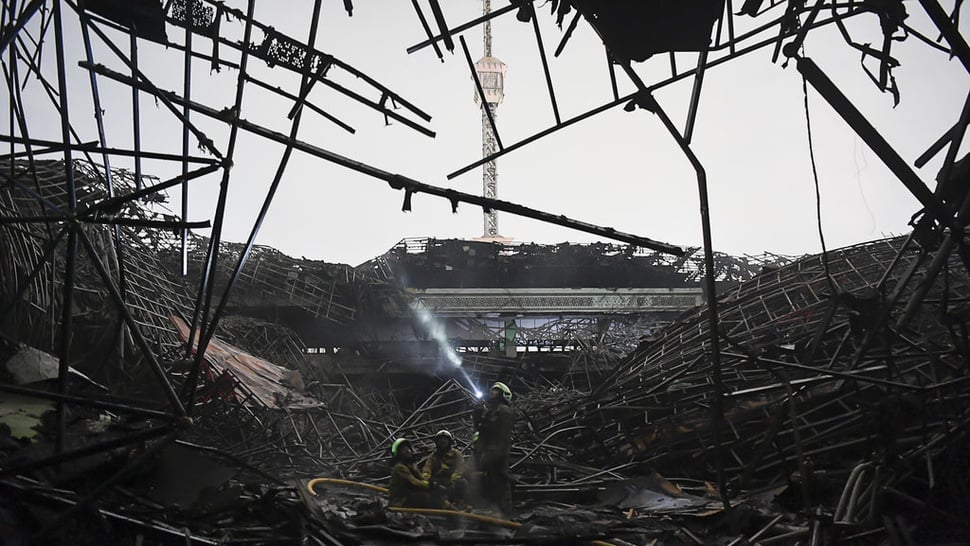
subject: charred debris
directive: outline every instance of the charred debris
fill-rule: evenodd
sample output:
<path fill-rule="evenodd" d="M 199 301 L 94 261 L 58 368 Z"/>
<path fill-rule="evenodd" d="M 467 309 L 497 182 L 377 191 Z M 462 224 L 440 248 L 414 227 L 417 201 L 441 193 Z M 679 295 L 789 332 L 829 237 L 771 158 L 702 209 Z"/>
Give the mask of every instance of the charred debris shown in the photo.
<path fill-rule="evenodd" d="M 433 136 L 427 114 L 368 74 L 313 46 L 321 2 L 314 1 L 307 40 L 286 35 L 253 17 L 254 2 L 54 0 L 3 3 L 0 37 L 9 125 L 0 130 L 9 149 L 0 161 L 0 532 L 5 544 L 824 544 L 962 544 L 970 540 L 968 337 L 967 166 L 957 158 L 969 118 L 966 107 L 913 164 L 944 156 L 934 192 L 801 48 L 808 34 L 823 26 L 837 27 L 845 44 L 875 63 L 872 83 L 899 100 L 893 51 L 902 34 L 952 58 L 959 70 L 970 68 L 970 50 L 958 27 L 959 1 L 948 14 L 937 2 L 699 2 L 688 10 L 682 2 L 511 1 L 479 19 L 455 25 L 439 0 L 412 3 L 427 38 L 408 51 L 467 48 L 461 33 L 497 16 L 533 23 L 556 122 L 551 127 L 454 172 L 453 177 L 608 108 L 647 109 L 668 130 L 696 171 L 705 245 L 688 249 L 509 202 L 456 192 L 355 161 L 295 137 L 303 113 L 321 116 L 352 134 L 350 124 L 310 99 L 320 85 L 422 135 Z M 908 234 L 798 258 L 775 255 L 731 257 L 711 249 L 705 169 L 690 145 L 705 70 L 756 50 L 771 51 L 772 62 L 790 62 L 921 204 Z M 286 147 L 279 173 L 294 150 L 386 183 L 405 198 L 421 193 L 597 234 L 611 243 L 545 245 L 407 238 L 386 253 L 357 267 L 295 258 L 255 243 L 272 191 L 246 243 L 229 243 L 221 235 L 228 208 L 223 194 L 207 219 L 189 222 L 186 196 L 177 212 L 167 210 L 164 191 L 208 177 L 232 183 L 235 135 L 241 131 Z M 500 378 L 516 392 L 512 458 L 514 513 L 509 521 L 470 514 L 408 513 L 391 509 L 376 488 L 386 483 L 389 441 L 404 434 L 426 453 L 437 430 L 447 427 L 464 449 L 472 436 L 470 413 L 477 389 Z M 579 23 L 591 25 L 606 47 L 614 93 L 601 107 L 565 120 L 560 116 L 537 20 L 549 11 L 562 27 L 557 56 Z M 141 100 L 153 101 L 183 129 L 182 147 L 150 151 L 142 145 Z M 192 93 L 204 78 L 190 73 L 193 57 L 238 74 L 234 102 L 214 108 Z M 170 47 L 185 64 L 179 93 L 147 74 L 136 53 L 149 41 Z M 246 120 L 241 91 L 258 86 L 293 107 L 282 128 Z M 130 89 L 132 118 L 117 144 L 103 121 L 99 83 Z M 685 131 L 678 130 L 652 92 L 687 77 L 694 81 Z M 879 19 L 879 48 L 851 36 L 845 23 L 856 16 Z M 668 55 L 671 74 L 658 81 L 643 81 L 634 64 Z M 94 126 L 66 100 L 83 89 L 95 106 Z M 56 114 L 52 133 L 28 106 L 40 96 Z M 909 26 L 906 8 L 925 11 L 931 30 Z M 269 85 L 276 70 L 302 82 L 294 90 Z M 90 76 L 82 87 L 64 74 L 70 61 Z M 624 75 L 638 90 L 621 97 L 614 82 Z M 81 35 L 81 48 L 66 43 L 64 28 Z M 352 75 L 360 88 L 346 87 L 334 74 Z M 143 163 L 178 174 L 156 178 Z M 25 83 L 40 84 L 43 93 L 24 94 Z M 677 70 L 685 52 L 696 66 Z M 108 48 L 111 62 L 94 56 Z"/>

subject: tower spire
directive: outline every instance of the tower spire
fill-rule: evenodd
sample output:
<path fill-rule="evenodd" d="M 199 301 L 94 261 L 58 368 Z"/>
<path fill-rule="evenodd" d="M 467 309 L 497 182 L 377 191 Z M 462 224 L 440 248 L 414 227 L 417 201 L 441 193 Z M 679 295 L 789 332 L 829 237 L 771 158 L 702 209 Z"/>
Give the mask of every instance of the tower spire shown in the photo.
<path fill-rule="evenodd" d="M 484 22 L 483 43 L 484 41 L 484 57 L 491 57 L 491 24 L 490 19 Z M 490 12 L 490 0 L 483 0 L 483 15 L 487 16 Z"/>
<path fill-rule="evenodd" d="M 485 96 L 485 103 L 481 104 L 482 116 L 482 149 L 483 157 L 487 157 L 497 152 L 497 141 L 489 121 L 489 113 L 497 125 L 497 108 L 504 97 L 504 77 L 506 70 L 506 65 L 492 55 L 492 41 L 490 20 L 485 20 L 483 28 L 483 36 L 484 56 L 474 65 Z M 497 166 L 494 160 L 483 164 L 483 197 L 497 199 Z M 483 238 L 499 238 L 497 212 L 492 210 L 484 213 L 484 229 Z M 490 12 L 490 0 L 483 0 L 483 14 L 487 16 Z M 477 92 L 474 99 L 479 102 Z"/>

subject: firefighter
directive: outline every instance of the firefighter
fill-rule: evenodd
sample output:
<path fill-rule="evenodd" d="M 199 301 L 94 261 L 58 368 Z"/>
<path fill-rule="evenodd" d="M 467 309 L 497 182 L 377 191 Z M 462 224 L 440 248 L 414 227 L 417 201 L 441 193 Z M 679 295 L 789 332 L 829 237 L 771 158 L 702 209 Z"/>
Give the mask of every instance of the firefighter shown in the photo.
<path fill-rule="evenodd" d="M 479 479 L 479 493 L 482 499 L 495 506 L 504 514 L 509 514 L 511 509 L 511 478 L 509 474 L 509 466 L 513 412 L 511 405 L 512 393 L 508 386 L 501 382 L 495 382 L 489 391 L 487 400 L 479 412 L 474 414 L 476 431 L 474 437 L 474 457 Z"/>
<path fill-rule="evenodd" d="M 442 488 L 447 501 L 453 505 L 463 503 L 467 486 L 464 476 L 464 458 L 462 454 L 454 445 L 454 438 L 449 430 L 439 430 L 434 437 L 435 450 L 427 459 L 423 468 L 422 477 L 430 482 L 433 488 Z"/>
<path fill-rule="evenodd" d="M 389 506 L 394 507 L 421 508 L 442 508 L 441 503 L 431 491 L 431 485 L 428 480 L 423 478 L 414 461 L 414 452 L 409 440 L 400 437 L 394 441 L 391 447 L 392 457 L 391 461 L 392 467 L 388 490 Z"/>

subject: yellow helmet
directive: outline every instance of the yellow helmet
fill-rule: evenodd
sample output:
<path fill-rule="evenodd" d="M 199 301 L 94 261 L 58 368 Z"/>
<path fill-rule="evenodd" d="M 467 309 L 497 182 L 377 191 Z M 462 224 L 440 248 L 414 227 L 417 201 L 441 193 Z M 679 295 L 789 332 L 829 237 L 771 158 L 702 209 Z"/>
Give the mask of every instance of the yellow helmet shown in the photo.
<path fill-rule="evenodd" d="M 404 438 L 399 438 L 392 443 L 391 450 L 392 455 L 396 456 L 401 446 L 405 444 L 410 445 L 410 441 Z"/>

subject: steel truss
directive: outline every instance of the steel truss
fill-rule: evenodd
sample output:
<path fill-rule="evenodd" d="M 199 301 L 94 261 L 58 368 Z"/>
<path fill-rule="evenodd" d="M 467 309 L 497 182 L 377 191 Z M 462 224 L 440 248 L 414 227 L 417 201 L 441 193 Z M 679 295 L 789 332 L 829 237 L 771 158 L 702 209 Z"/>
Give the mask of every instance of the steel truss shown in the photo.
<path fill-rule="evenodd" d="M 626 111 L 646 110 L 657 117 L 690 162 L 697 176 L 703 238 L 704 268 L 703 278 L 708 296 L 706 317 L 711 359 L 711 423 L 719 487 L 725 509 L 729 507 L 722 450 L 723 392 L 719 322 L 715 285 L 717 275 L 712 244 L 707 193 L 707 172 L 690 145 L 706 70 L 753 52 L 771 47 L 773 63 L 782 58 L 794 60 L 805 81 L 816 89 L 922 204 L 926 231 L 942 230 L 950 235 L 944 238 L 922 289 L 923 296 L 955 247 L 961 244 L 970 213 L 970 198 L 946 202 L 923 181 L 810 58 L 802 56 L 802 46 L 809 32 L 828 25 L 836 26 L 847 45 L 879 63 L 875 74 L 866 69 L 877 88 L 900 99 L 892 71 L 899 63 L 892 55 L 892 47 L 900 32 L 957 59 L 965 70 L 970 70 L 970 49 L 958 25 L 961 2 L 957 1 L 949 15 L 936 0 L 919 1 L 935 28 L 917 29 L 906 23 L 906 10 L 901 1 L 877 5 L 865 2 L 821 0 L 814 2 L 748 1 L 735 11 L 732 1 L 698 3 L 688 16 L 671 6 L 659 17 L 661 7 L 635 3 L 606 5 L 589 0 L 561 0 L 550 4 L 561 26 L 568 14 L 573 14 L 555 54 L 559 55 L 582 17 L 604 42 L 614 95 L 600 106 L 566 119 L 561 118 L 537 20 L 536 2 L 515 2 L 480 18 L 449 27 L 437 0 L 428 1 L 437 14 L 437 35 L 424 26 L 429 39 L 408 48 L 410 54 L 432 45 L 440 58 L 439 41 L 453 50 L 453 37 L 464 32 L 488 20 L 514 13 L 520 21 L 533 22 L 554 119 L 550 127 L 512 144 L 502 145 L 499 133 L 494 134 L 500 150 L 449 173 L 449 180 L 588 118 L 622 105 Z M 947 148 L 940 178 L 947 185 L 970 118 L 970 93 L 966 106 L 956 121 L 916 162 L 919 167 Z M 694 79 L 684 129 L 679 128 L 656 99 L 653 93 L 688 77 Z M 882 34 L 879 50 L 856 39 L 847 29 L 846 20 L 862 16 L 878 18 Z M 670 76 L 647 83 L 632 64 L 666 51 L 670 59 Z M 678 35 L 669 37 L 669 48 L 652 41 L 652 33 L 635 25 L 662 20 L 664 27 L 695 31 L 695 41 Z M 617 65 L 637 89 L 623 97 L 617 93 Z M 678 70 L 678 51 L 696 52 L 696 65 L 690 70 Z M 917 296 L 897 323 L 897 329 L 908 325 L 923 299 Z M 414 4 L 420 18 L 424 17 L 418 4 Z M 929 35 L 941 36 L 936 42 Z M 649 27 L 660 32 L 663 27 Z"/>
<path fill-rule="evenodd" d="M 352 133 L 353 127 L 310 100 L 312 90 L 320 84 L 428 137 L 428 115 L 365 73 L 314 47 L 322 0 L 315 0 L 306 40 L 284 35 L 254 19 L 254 0 L 241 10 L 213 0 L 174 0 L 148 14 L 122 8 L 87 10 L 71 0 L 8 1 L 0 12 L 0 39 L 7 121 L 0 139 L 10 145 L 0 164 L 3 240 L 29 240 L 3 263 L 4 305 L 1 319 L 6 337 L 21 336 L 9 324 L 40 334 L 33 341 L 59 355 L 58 389 L 52 394 L 0 384 L 0 389 L 58 401 L 58 453 L 33 465 L 53 467 L 65 461 L 154 438 L 154 443 L 47 525 L 39 539 L 98 500 L 195 423 L 198 378 L 207 345 L 213 337 L 294 149 L 368 176 L 406 194 L 422 193 L 549 222 L 630 244 L 677 255 L 684 252 L 675 246 L 518 205 L 434 186 L 348 158 L 297 138 L 302 116 L 311 112 Z M 947 15 L 935 0 L 920 0 L 945 44 L 867 2 L 820 0 L 809 6 L 801 2 L 747 2 L 737 15 L 729 0 L 716 18 L 716 40 L 699 55 L 695 68 L 678 71 L 675 53 L 670 53 L 671 75 L 661 81 L 645 82 L 621 51 L 609 51 L 611 74 L 618 65 L 638 88 L 633 94 L 612 96 L 598 108 L 561 120 L 547 63 L 543 65 L 555 119 L 554 126 L 505 147 L 495 132 L 499 151 L 453 172 L 450 178 L 519 149 L 536 140 L 619 105 L 655 113 L 696 168 L 704 229 L 704 279 L 708 283 L 709 307 L 695 330 L 708 334 L 710 370 L 704 381 L 684 386 L 709 395 L 713 435 L 721 492 L 726 505 L 721 406 L 736 373 L 723 374 L 720 358 L 745 364 L 736 372 L 762 373 L 766 366 L 777 373 L 809 364 L 836 349 L 821 335 L 804 364 L 751 352 L 750 342 L 732 335 L 733 314 L 719 322 L 706 195 L 706 173 L 690 146 L 705 71 L 765 47 L 796 61 L 800 72 L 880 156 L 924 206 L 930 232 L 940 243 L 928 249 L 923 283 L 914 291 L 912 274 L 895 279 L 890 301 L 906 296 L 907 308 L 900 314 L 881 313 L 855 348 L 851 366 L 825 371 L 866 386 L 936 394 L 933 404 L 962 404 L 948 393 L 947 362 L 933 368 L 907 360 L 899 365 L 923 385 L 882 377 L 882 363 L 870 361 L 887 335 L 905 347 L 913 344 L 906 332 L 923 334 L 918 318 L 923 304 L 952 297 L 949 289 L 937 292 L 935 279 L 951 262 L 952 251 L 961 247 L 970 201 L 964 196 L 952 202 L 932 192 L 798 48 L 809 31 L 871 14 L 886 22 L 882 50 L 875 50 L 844 33 L 848 46 L 878 59 L 877 87 L 894 93 L 892 35 L 900 28 L 970 69 L 970 51 L 952 14 Z M 94 294 L 107 301 L 116 324 L 107 340 L 122 355 L 135 354 L 161 394 L 160 399 L 122 400 L 110 396 L 74 395 L 69 388 L 68 371 L 78 360 L 72 345 L 89 324 L 75 313 L 82 298 Z M 224 262 L 222 235 L 239 130 L 286 147 L 247 243 L 231 258 L 232 272 L 220 292 L 214 279 Z M 156 268 L 134 251 L 158 230 L 179 232 L 183 274 L 187 272 L 191 228 L 212 227 L 199 282 L 187 308 Z M 63 442 L 67 405 L 99 408 L 157 420 L 151 431 L 71 450 Z M 171 347 L 162 341 L 156 317 L 170 312 L 183 313 L 200 339 L 190 339 L 185 347 L 197 347 L 190 372 L 181 385 L 174 383 L 167 364 Z M 214 69 L 235 69 L 234 101 L 227 109 L 200 103 L 198 74 L 192 72 L 194 59 L 207 60 Z M 245 91 L 255 86 L 272 91 L 291 106 L 284 132 L 246 120 Z M 147 131 L 141 107 L 144 99 L 155 101 L 181 128 L 181 141 L 170 150 L 147 150 L 141 143 Z M 131 89 L 132 120 L 124 140 L 105 127 L 100 86 L 111 81 Z M 146 40 L 164 44 L 182 55 L 182 77 L 174 82 L 154 79 L 137 55 Z M 684 131 L 678 128 L 651 93 L 689 77 L 695 81 Z M 947 182 L 970 117 L 969 106 L 920 159 L 923 163 L 946 149 L 942 180 Z M 199 179 L 219 179 L 221 189 L 214 209 L 203 222 L 188 221 L 188 187 Z M 143 217 L 130 212 L 132 204 L 153 198 L 173 187 L 182 190 L 182 211 L 170 217 Z M 439 33 L 413 48 L 454 46 L 452 37 L 482 22 L 483 17 L 449 29 L 438 0 L 431 0 Z M 296 89 L 276 90 L 248 66 L 254 56 L 300 78 Z M 561 50 L 581 15 L 591 21 L 591 2 L 560 0 L 575 12 L 557 51 Z M 57 131 L 50 137 L 34 119 L 38 98 L 55 115 Z M 78 111 L 73 99 L 83 93 L 92 99 L 97 140 L 83 140 L 92 113 Z M 537 21 L 531 2 L 517 2 L 489 14 L 491 18 L 522 10 L 526 20 Z M 139 303 L 139 292 L 160 287 L 167 309 Z M 142 171 L 148 159 L 178 174 L 159 182 Z M 363 88 L 354 91 L 327 78 L 337 70 L 358 77 Z M 89 74 L 86 90 L 72 84 L 66 68 L 75 62 Z M 65 30 L 81 34 L 82 46 L 69 43 Z M 540 56 L 546 61 L 538 25 L 534 25 Z M 29 83 L 38 87 L 29 97 L 21 91 Z M 39 309 L 24 294 L 38 295 Z M 3 477 L 23 469 L 0 469 Z M 79 283 L 86 274 L 98 284 Z M 178 93 L 164 86 L 182 84 Z M 213 123 L 220 131 L 202 130 Z"/>

